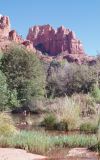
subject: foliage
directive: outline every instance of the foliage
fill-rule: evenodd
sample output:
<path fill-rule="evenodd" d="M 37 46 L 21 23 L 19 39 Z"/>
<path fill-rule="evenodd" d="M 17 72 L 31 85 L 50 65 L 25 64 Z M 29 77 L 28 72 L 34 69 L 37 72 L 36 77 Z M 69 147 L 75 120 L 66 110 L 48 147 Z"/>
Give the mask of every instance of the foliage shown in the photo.
<path fill-rule="evenodd" d="M 15 90 L 11 91 L 9 91 L 8 104 L 10 109 L 13 109 L 17 107 L 15 106 L 19 107 L 20 103 L 20 102 L 17 98 L 17 91 Z"/>
<path fill-rule="evenodd" d="M 73 96 L 71 97 L 76 103 L 77 104 L 80 106 L 80 110 L 82 118 L 83 117 L 87 117 L 91 115 L 95 115 L 96 113 L 96 104 L 94 98 L 90 95 L 92 94 L 73 94 Z"/>
<path fill-rule="evenodd" d="M 68 123 L 65 121 L 61 121 L 59 122 L 54 125 L 54 129 L 61 131 L 68 131 Z"/>
<path fill-rule="evenodd" d="M 32 131 L 21 131 L 16 135 L 5 137 L 0 137 L 0 147 L 6 147 L 19 148 L 24 149 L 29 152 L 41 154 L 45 154 L 50 150 L 56 148 L 57 146 L 60 147 L 89 147 L 97 143 L 97 140 L 95 135 L 75 135 L 55 136 L 51 136 L 45 133 L 46 132 Z"/>
<path fill-rule="evenodd" d="M 9 95 L 7 87 L 6 78 L 4 74 L 3 75 L 2 71 L 0 71 L 0 111 L 2 111 L 6 109 L 7 109 L 7 107 L 8 99 Z"/>
<path fill-rule="evenodd" d="M 33 131 L 22 131 L 20 132 L 19 133 L 19 134 L 11 136 L 12 137 L 8 136 L 7 138 L 5 137 L 1 137 L 0 140 L 0 147 L 10 147 L 24 149 L 29 152 L 41 154 L 44 154 L 52 148 L 53 148 L 54 144 L 49 135 L 48 136 L 45 132 Z"/>
<path fill-rule="evenodd" d="M 95 143 L 89 148 L 90 150 L 98 152 L 100 156 L 100 116 L 99 118 L 98 128 L 97 137 L 97 142 Z"/>
<path fill-rule="evenodd" d="M 94 85 L 93 90 L 92 88 L 91 94 L 94 98 L 96 102 L 100 102 L 100 90 L 98 86 L 96 85 Z"/>
<path fill-rule="evenodd" d="M 77 126 L 79 122 L 80 118 L 80 108 L 78 104 L 72 99 L 71 98 L 66 96 L 67 97 L 61 98 L 56 98 L 52 100 L 49 100 L 51 101 L 47 103 L 51 103 L 47 106 L 47 111 L 50 113 L 54 114 L 56 117 L 57 122 L 62 122 L 68 125 L 68 130 L 75 129 Z"/>
<path fill-rule="evenodd" d="M 6 75 L 7 79 L 8 86 L 11 91 L 17 91 L 17 99 L 21 101 L 22 102 L 28 100 L 26 99 L 30 100 L 32 96 L 40 96 L 44 95 L 45 82 L 45 78 L 43 70 L 42 65 L 39 60 L 34 53 L 32 53 L 28 51 L 24 48 L 20 46 L 11 46 L 11 48 L 6 51 L 3 56 L 1 60 L 1 68 L 5 75 Z"/>
<path fill-rule="evenodd" d="M 32 113 L 39 113 L 37 114 L 45 112 L 45 98 L 44 97 L 42 98 L 43 97 L 38 98 L 40 97 L 35 98 L 37 97 L 32 97 L 32 98 L 29 104 L 28 105 L 26 104 L 29 108 Z"/>
<path fill-rule="evenodd" d="M 47 114 L 45 118 L 44 116 L 44 120 L 42 121 L 42 125 L 43 125 L 48 129 L 54 129 L 54 127 L 56 123 L 56 117 L 54 115 L 50 114 L 48 116 Z"/>
<path fill-rule="evenodd" d="M 76 128 L 79 122 L 80 110 L 79 105 L 73 100 L 70 98 L 66 97 L 63 99 L 62 108 L 63 106 L 62 110 L 62 114 L 60 110 L 60 114 L 61 122 L 62 120 L 65 124 L 66 122 L 68 126 L 68 130 L 71 130 Z"/>
<path fill-rule="evenodd" d="M 97 133 L 97 128 L 98 130 L 97 124 L 93 124 L 92 122 L 86 122 L 80 125 L 80 131 L 87 133 Z"/>
<path fill-rule="evenodd" d="M 56 146 L 71 147 L 88 147 L 92 146 L 92 145 L 97 143 L 97 140 L 95 135 L 91 135 L 79 134 L 75 134 L 73 135 L 69 135 L 65 136 L 67 135 L 63 136 L 65 135 L 61 136 L 57 136 L 52 138 L 53 141 Z"/>
<path fill-rule="evenodd" d="M 96 77 L 95 73 L 93 69 L 93 67 L 86 65 L 80 65 L 82 66 L 72 63 L 74 64 L 65 63 L 65 65 L 54 66 L 54 65 L 49 67 L 48 71 L 49 73 L 47 79 L 47 88 L 46 86 L 47 92 L 47 96 L 50 97 L 58 97 L 68 95 L 72 95 L 74 93 L 86 93 L 90 92 L 91 89 L 94 83 L 96 83 Z"/>
<path fill-rule="evenodd" d="M 2 113 L 0 113 L 0 136 L 9 136 L 10 135 L 11 136 L 16 133 L 17 133 L 16 128 L 15 128 L 12 120 L 11 117 L 6 114 Z"/>

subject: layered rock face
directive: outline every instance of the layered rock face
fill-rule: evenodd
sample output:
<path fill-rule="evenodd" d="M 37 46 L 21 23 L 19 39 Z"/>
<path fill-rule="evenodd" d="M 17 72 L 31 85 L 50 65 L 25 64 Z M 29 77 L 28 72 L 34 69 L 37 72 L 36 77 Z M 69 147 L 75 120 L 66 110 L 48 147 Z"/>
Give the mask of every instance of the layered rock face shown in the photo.
<path fill-rule="evenodd" d="M 75 33 L 67 29 L 62 26 L 55 30 L 49 25 L 45 25 L 41 26 L 33 26 L 33 27 L 29 29 L 29 32 L 26 38 L 32 42 L 34 47 L 42 52 L 47 53 L 51 56 L 56 56 L 60 53 L 66 51 L 70 54 L 84 54 L 84 50 L 81 42 L 76 37 Z"/>
<path fill-rule="evenodd" d="M 22 43 L 23 41 L 22 37 L 20 35 L 19 36 L 15 30 L 11 30 L 9 33 L 9 37 L 8 37 L 10 41 L 13 41 L 18 43 Z"/>
<path fill-rule="evenodd" d="M 9 17 L 3 16 L 0 15 L 0 38 L 5 38 L 3 37 L 7 38 L 9 34 L 10 30 L 10 22 Z"/>
<path fill-rule="evenodd" d="M 67 29 L 62 26 L 56 30 L 53 29 L 50 25 L 36 26 L 33 27 L 29 29 L 29 32 L 26 40 L 24 40 L 21 36 L 17 34 L 16 30 L 11 30 L 10 27 L 10 21 L 8 16 L 4 16 L 0 15 L 0 50 L 4 50 L 8 48 L 10 44 L 14 43 L 18 43 L 19 45 L 23 45 L 27 48 L 26 49 L 30 50 L 38 56 L 42 61 L 51 62 L 52 60 L 61 61 L 64 59 L 65 59 L 69 62 L 75 62 L 79 64 L 81 64 L 85 62 L 93 64 L 94 62 L 95 64 L 95 59 L 92 57 L 87 56 L 84 51 L 82 44 L 76 37 L 75 33 Z M 45 53 L 49 53 L 47 55 L 43 54 Z"/>
<path fill-rule="evenodd" d="M 35 48 L 34 48 L 32 43 L 28 40 L 26 40 L 22 39 L 22 38 L 21 36 L 17 34 L 16 30 L 11 30 L 10 27 L 10 20 L 8 16 L 4 16 L 0 15 L 0 49 L 3 50 L 6 48 L 13 42 L 24 45 L 28 50 L 34 50 L 32 51 L 36 52 Z"/>

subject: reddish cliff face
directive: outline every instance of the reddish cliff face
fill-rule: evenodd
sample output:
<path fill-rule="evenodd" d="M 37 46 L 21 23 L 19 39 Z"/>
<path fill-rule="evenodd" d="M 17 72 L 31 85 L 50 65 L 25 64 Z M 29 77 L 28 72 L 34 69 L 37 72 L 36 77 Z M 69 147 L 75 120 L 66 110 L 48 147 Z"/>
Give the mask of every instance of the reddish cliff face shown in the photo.
<path fill-rule="evenodd" d="M 0 50 L 4 50 L 8 48 L 10 44 L 14 42 L 25 46 L 26 48 L 26 49 L 30 50 L 35 53 L 36 53 L 38 57 L 42 60 L 47 62 L 51 62 L 53 60 L 61 61 L 64 59 L 65 59 L 69 62 L 75 62 L 79 64 L 81 64 L 85 62 L 93 64 L 95 61 L 95 59 L 86 55 L 85 55 L 83 47 L 81 42 L 76 38 L 75 33 L 74 33 L 68 29 L 67 29 L 62 26 L 56 30 L 55 30 L 49 25 L 39 26 L 35 26 L 29 29 L 29 34 L 28 32 L 27 40 L 22 39 L 22 37 L 21 36 L 17 34 L 16 30 L 10 30 L 10 21 L 8 16 L 1 16 L 0 14 Z M 41 52 L 48 53 L 48 55 L 45 55 Z"/>
<path fill-rule="evenodd" d="M 9 34 L 10 28 L 10 22 L 9 17 L 4 16 L 0 16 L 0 38 L 7 38 Z"/>
<path fill-rule="evenodd" d="M 34 48 L 32 43 L 28 40 L 26 40 L 22 39 L 22 38 L 21 36 L 17 34 L 16 30 L 11 30 L 10 27 L 10 20 L 8 16 L 4 16 L 0 15 L 0 49 L 3 50 L 9 46 L 12 42 L 16 42 L 16 43 L 24 45 L 28 50 L 33 50 L 33 52 L 36 52 L 35 48 Z"/>
<path fill-rule="evenodd" d="M 49 25 L 45 25 L 41 26 L 35 26 L 29 29 L 29 32 L 27 36 L 27 39 L 31 41 L 32 42 L 34 47 L 42 52 L 47 53 L 51 56 L 56 56 L 60 53 L 66 51 L 70 54 L 84 54 L 84 50 L 81 42 L 76 37 L 75 33 L 71 31 L 70 30 L 65 28 L 62 26 L 56 30 L 55 30 Z"/>
<path fill-rule="evenodd" d="M 8 37 L 10 41 L 13 41 L 18 43 L 22 43 L 24 41 L 21 36 L 19 36 L 15 30 L 11 30 L 9 33 L 9 37 Z"/>

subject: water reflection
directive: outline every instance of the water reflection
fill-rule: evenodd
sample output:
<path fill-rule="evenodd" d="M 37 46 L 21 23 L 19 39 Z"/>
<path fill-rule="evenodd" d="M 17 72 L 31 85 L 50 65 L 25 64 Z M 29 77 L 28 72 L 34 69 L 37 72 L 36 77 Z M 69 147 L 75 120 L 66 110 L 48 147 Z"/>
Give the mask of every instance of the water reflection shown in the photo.
<path fill-rule="evenodd" d="M 51 136 L 58 135 L 70 135 L 78 133 L 79 135 L 79 131 L 69 132 L 61 131 L 57 131 L 49 130 L 49 131 L 44 128 L 39 126 L 39 125 L 42 120 L 44 116 L 45 115 L 32 115 L 28 114 L 26 117 L 26 114 L 22 116 L 22 114 L 16 114 L 12 115 L 11 113 L 11 115 L 14 121 L 16 126 L 21 130 L 23 129 L 28 130 L 34 130 L 32 129 L 42 131 L 46 130 L 44 131 L 50 134 L 48 135 L 53 135 Z M 73 156 L 75 157 L 71 156 L 73 157 L 68 157 L 68 153 L 70 149 L 68 148 L 56 148 L 55 150 L 51 151 L 48 152 L 46 156 L 50 158 L 46 159 L 47 160 L 100 160 L 100 158 L 94 153 L 89 152 L 89 155 L 87 156 L 83 155 L 79 157 Z"/>

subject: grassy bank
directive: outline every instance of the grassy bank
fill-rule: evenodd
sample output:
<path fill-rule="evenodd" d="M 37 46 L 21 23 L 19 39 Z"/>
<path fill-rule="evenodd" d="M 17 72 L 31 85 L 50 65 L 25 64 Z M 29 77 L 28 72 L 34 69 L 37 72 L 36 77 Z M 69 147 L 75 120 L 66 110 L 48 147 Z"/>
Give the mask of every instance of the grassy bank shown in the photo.
<path fill-rule="evenodd" d="M 33 153 L 44 154 L 48 151 L 55 148 L 56 147 L 89 147 L 97 143 L 97 139 L 96 136 L 92 135 L 78 135 L 54 136 L 53 137 L 48 135 L 44 132 L 32 131 L 22 131 L 12 136 L 6 136 L 8 137 L 1 136 L 0 139 L 0 147 L 9 147 L 25 149 L 26 150 Z"/>

